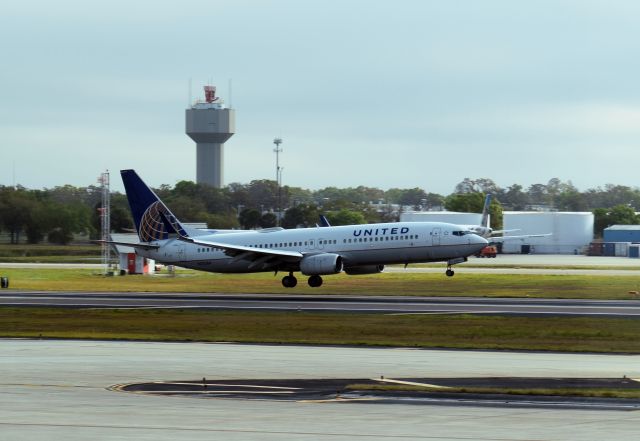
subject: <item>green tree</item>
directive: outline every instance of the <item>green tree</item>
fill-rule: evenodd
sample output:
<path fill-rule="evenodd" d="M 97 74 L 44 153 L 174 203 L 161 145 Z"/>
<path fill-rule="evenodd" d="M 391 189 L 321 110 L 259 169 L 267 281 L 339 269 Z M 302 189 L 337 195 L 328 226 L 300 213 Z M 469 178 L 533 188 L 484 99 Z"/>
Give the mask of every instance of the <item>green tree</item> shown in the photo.
<path fill-rule="evenodd" d="M 319 213 L 317 207 L 314 205 L 301 204 L 299 205 L 288 209 L 285 213 L 282 222 L 282 226 L 285 228 L 297 228 L 298 226 L 309 227 L 316 225 L 319 221 Z"/>
<path fill-rule="evenodd" d="M 527 193 L 524 192 L 522 186 L 518 184 L 514 184 L 508 187 L 506 192 L 504 192 L 500 199 L 501 203 L 508 205 L 510 209 L 515 210 L 524 210 L 525 206 L 528 204 L 529 200 Z"/>
<path fill-rule="evenodd" d="M 261 217 L 262 217 L 261 213 L 257 210 L 253 208 L 248 208 L 250 209 L 245 209 L 241 211 L 238 217 L 238 220 L 243 229 L 253 229 L 257 228 L 260 224 Z"/>
<path fill-rule="evenodd" d="M 25 225 L 25 231 L 28 243 L 33 244 L 39 243 L 44 239 L 46 234 L 52 229 L 52 220 L 54 207 L 51 204 L 41 203 L 35 203 L 30 212 Z"/>
<path fill-rule="evenodd" d="M 601 237 L 605 228 L 614 225 L 635 225 L 640 223 L 640 216 L 636 215 L 635 211 L 631 206 L 620 204 L 608 209 L 604 208 L 599 208 L 594 210 L 594 234 L 599 237 Z"/>
<path fill-rule="evenodd" d="M 262 215 L 260 219 L 259 226 L 262 228 L 272 228 L 276 226 L 277 224 L 277 218 L 275 214 L 270 212 L 267 212 Z"/>
<path fill-rule="evenodd" d="M 362 213 L 354 211 L 344 209 L 336 212 L 328 212 L 326 216 L 332 226 L 347 225 L 355 225 L 367 223 Z"/>
<path fill-rule="evenodd" d="M 20 186 L 16 189 L 9 187 L 4 187 L 0 196 L 4 208 L 2 217 L 4 227 L 9 231 L 11 239 L 10 240 L 12 244 L 17 244 L 20 240 L 20 236 L 26 227 L 30 219 L 31 212 L 35 205 L 34 197 L 25 189 Z"/>
<path fill-rule="evenodd" d="M 450 211 L 473 213 L 482 213 L 486 196 L 482 193 L 466 193 L 464 194 L 452 194 L 445 199 L 445 208 Z M 489 207 L 490 221 L 490 227 L 494 229 L 502 229 L 503 221 L 503 212 L 501 204 L 494 198 L 493 198 Z"/>
<path fill-rule="evenodd" d="M 73 233 L 81 233 L 87 231 L 91 224 L 90 220 L 91 216 L 89 207 L 81 203 L 68 204 L 52 203 L 50 207 L 51 209 L 51 215 L 50 219 L 51 225 L 51 229 L 48 235 L 48 239 L 50 242 L 64 245 L 68 244 L 73 238 Z"/>
<path fill-rule="evenodd" d="M 211 229 L 235 229 L 239 227 L 238 219 L 234 211 L 230 211 L 225 213 L 204 214 L 203 220 L 207 222 L 208 227 Z"/>

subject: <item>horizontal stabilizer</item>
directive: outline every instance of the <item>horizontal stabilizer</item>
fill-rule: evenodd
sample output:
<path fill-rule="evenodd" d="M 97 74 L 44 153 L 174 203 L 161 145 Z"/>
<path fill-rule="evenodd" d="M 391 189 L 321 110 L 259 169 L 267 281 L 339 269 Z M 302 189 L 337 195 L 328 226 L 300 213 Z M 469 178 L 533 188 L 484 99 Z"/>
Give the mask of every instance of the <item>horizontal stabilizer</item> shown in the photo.
<path fill-rule="evenodd" d="M 96 243 L 105 243 L 109 245 L 115 245 L 126 246 L 134 248 L 137 248 L 145 250 L 156 250 L 161 247 L 158 245 L 151 245 L 147 243 L 132 243 L 128 242 L 110 241 L 97 240 Z"/>

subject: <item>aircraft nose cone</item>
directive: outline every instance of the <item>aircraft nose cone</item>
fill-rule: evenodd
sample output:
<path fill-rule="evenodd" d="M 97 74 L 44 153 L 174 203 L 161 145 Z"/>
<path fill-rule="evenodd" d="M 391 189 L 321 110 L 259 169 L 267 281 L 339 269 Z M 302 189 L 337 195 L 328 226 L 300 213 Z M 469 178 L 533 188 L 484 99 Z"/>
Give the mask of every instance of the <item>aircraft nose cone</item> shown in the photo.
<path fill-rule="evenodd" d="M 469 239 L 469 243 L 472 245 L 476 245 L 473 247 L 478 251 L 488 245 L 488 240 L 478 235 L 474 234 L 473 233 Z"/>

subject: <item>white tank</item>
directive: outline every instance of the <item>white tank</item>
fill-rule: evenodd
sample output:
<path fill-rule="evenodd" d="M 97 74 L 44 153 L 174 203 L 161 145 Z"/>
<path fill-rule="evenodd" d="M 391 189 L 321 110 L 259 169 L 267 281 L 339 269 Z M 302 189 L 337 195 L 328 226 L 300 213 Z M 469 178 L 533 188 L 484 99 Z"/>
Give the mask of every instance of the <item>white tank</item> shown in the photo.
<path fill-rule="evenodd" d="M 513 235 L 545 234 L 552 232 L 552 236 L 509 240 L 504 240 L 503 253 L 520 253 L 523 245 L 530 245 L 530 253 L 543 254 L 568 254 L 583 253 L 584 249 L 593 239 L 594 215 L 589 212 L 525 212 L 505 211 L 503 215 L 503 225 L 505 230 L 519 230 L 506 233 L 506 236 Z"/>
<path fill-rule="evenodd" d="M 478 213 L 469 213 L 445 211 L 425 211 L 423 212 L 409 212 L 401 213 L 400 220 L 402 222 L 443 222 L 461 225 L 480 225 L 481 221 L 482 215 Z"/>

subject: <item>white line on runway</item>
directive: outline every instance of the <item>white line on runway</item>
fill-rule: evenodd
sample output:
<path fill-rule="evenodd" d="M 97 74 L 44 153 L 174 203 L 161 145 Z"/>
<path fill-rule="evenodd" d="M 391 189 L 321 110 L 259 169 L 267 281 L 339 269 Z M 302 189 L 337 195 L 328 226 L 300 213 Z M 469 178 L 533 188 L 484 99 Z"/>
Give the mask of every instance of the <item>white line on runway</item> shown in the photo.
<path fill-rule="evenodd" d="M 253 394 L 293 394 L 293 391 L 263 391 L 231 390 L 155 390 L 157 391 L 149 390 L 142 391 L 132 391 L 139 394 L 158 394 L 162 395 L 177 394 Z"/>
<path fill-rule="evenodd" d="M 446 389 L 450 389 L 451 387 L 432 384 L 407 381 L 390 379 L 386 378 L 373 378 L 370 380 L 385 383 L 389 383 L 405 385 L 416 386 Z"/>
<path fill-rule="evenodd" d="M 260 385 L 238 384 L 210 383 L 190 382 L 177 382 L 163 381 L 162 381 L 152 383 L 154 384 L 165 384 L 178 385 L 197 386 L 201 386 L 205 385 L 207 386 L 226 387 L 236 387 L 255 388 L 270 389 L 293 390 L 298 390 L 301 388 L 291 387 L 286 387 L 270 386 Z"/>

